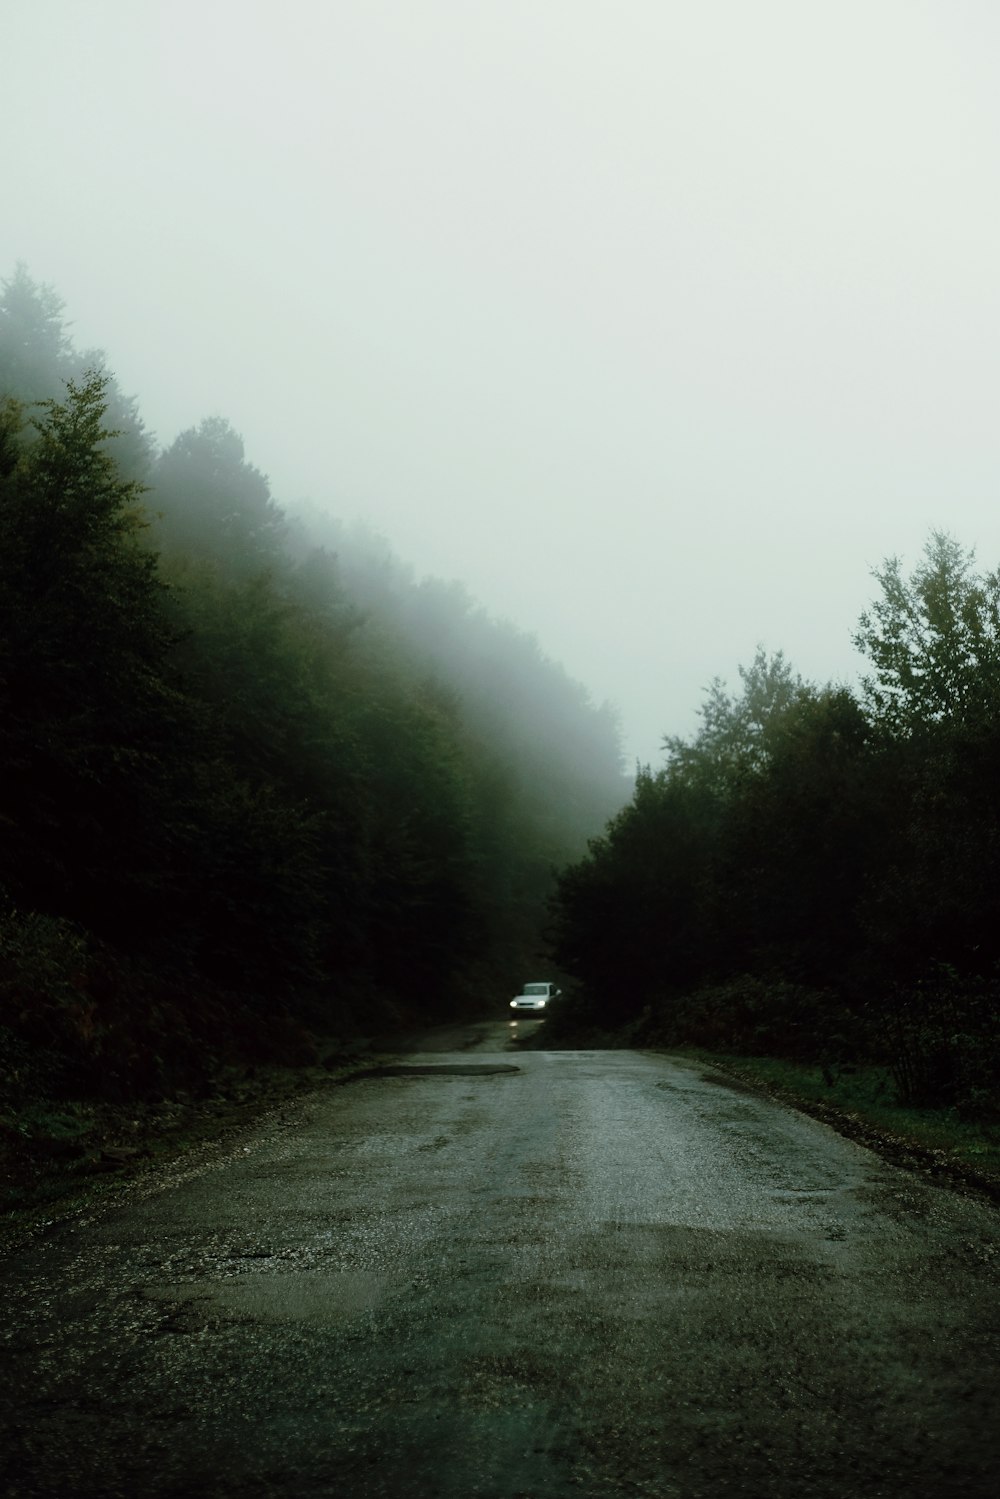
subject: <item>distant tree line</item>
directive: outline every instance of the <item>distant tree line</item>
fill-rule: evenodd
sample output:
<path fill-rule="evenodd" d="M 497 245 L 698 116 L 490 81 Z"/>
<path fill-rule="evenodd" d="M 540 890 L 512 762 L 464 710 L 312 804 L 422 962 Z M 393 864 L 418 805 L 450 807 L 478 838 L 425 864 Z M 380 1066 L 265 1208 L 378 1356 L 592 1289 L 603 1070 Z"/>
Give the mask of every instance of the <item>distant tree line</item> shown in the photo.
<path fill-rule="evenodd" d="M 42 1049 L 71 1086 L 125 1094 L 202 1072 L 223 1056 L 309 1054 L 312 1034 L 336 1035 L 401 1014 L 437 1017 L 488 1004 L 538 965 L 541 922 L 557 868 L 575 857 L 626 796 L 616 722 L 526 636 L 485 614 L 457 585 L 415 580 L 378 538 L 323 517 L 309 527 L 282 511 L 229 423 L 213 416 L 158 451 L 99 354 L 74 350 L 57 296 L 19 267 L 0 296 L 0 1061 Z"/>
<path fill-rule="evenodd" d="M 892 1070 L 902 1097 L 918 1103 L 952 1104 L 979 1117 L 998 1117 L 1000 930 L 1000 572 L 980 573 L 971 554 L 947 534 L 934 533 L 911 576 L 892 558 L 876 573 L 880 595 L 858 623 L 855 640 L 870 666 L 858 689 L 808 684 L 783 657 L 759 650 L 733 695 L 717 680 L 708 692 L 694 737 L 667 739 L 665 768 L 640 770 L 633 800 L 560 878 L 552 910 L 559 963 L 583 986 L 583 1009 L 595 1022 L 681 1044 L 842 1064 L 873 1058 Z"/>

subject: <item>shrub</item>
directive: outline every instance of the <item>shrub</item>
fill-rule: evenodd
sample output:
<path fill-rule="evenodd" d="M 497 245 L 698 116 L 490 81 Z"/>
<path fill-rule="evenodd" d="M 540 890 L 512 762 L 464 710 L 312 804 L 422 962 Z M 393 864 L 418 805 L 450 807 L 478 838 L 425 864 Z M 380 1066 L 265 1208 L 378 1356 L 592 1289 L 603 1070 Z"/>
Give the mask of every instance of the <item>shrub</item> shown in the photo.
<path fill-rule="evenodd" d="M 940 965 L 929 980 L 890 993 L 886 1010 L 885 1057 L 901 1100 L 916 1106 L 951 1106 L 963 1117 L 988 1122 L 1000 1119 L 1000 1097 L 997 1080 L 1000 1075 L 1000 1006 L 996 981 L 962 977 L 947 965 Z"/>

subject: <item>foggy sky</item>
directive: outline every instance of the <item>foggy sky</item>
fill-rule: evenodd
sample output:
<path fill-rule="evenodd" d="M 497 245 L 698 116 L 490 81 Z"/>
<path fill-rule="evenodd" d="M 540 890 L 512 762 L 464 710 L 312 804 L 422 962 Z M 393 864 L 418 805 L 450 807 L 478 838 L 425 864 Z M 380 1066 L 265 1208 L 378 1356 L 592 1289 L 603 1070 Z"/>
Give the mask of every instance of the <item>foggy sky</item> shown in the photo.
<path fill-rule="evenodd" d="M 706 683 L 751 660 L 757 643 L 784 651 L 807 678 L 852 680 L 858 666 L 849 635 L 874 589 L 869 570 L 892 552 L 914 563 L 931 527 L 949 528 L 991 568 L 1000 563 L 1000 193 L 1000 10 L 987 0 L 271 0 L 2 0 L 4 187 L 0 199 L 0 277 L 20 259 L 65 299 L 77 346 L 98 346 L 162 443 L 209 414 L 227 416 L 286 508 L 305 498 L 375 526 L 417 571 L 460 578 L 480 602 L 528 630 L 594 694 L 621 707 L 627 756 L 657 763 L 663 734 L 690 731 Z"/>

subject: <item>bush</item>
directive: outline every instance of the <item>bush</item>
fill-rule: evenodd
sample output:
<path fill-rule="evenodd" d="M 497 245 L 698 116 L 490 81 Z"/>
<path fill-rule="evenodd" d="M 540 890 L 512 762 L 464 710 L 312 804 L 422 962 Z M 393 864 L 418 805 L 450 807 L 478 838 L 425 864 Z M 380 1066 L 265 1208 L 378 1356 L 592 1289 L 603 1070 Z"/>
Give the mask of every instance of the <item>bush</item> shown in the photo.
<path fill-rule="evenodd" d="M 63 1096 L 99 1096 L 118 1100 L 202 1075 L 213 1062 L 213 1045 L 222 1040 L 228 1020 L 223 1007 L 204 992 L 194 996 L 165 983 L 67 920 L 7 906 L 0 914 L 0 1030 L 15 1053 L 26 1045 L 43 1058 L 49 1089 Z"/>
<path fill-rule="evenodd" d="M 766 979 L 745 973 L 719 984 L 704 986 L 681 996 L 664 999 L 652 1007 L 649 1026 L 656 1039 L 667 1045 L 693 1045 L 720 1052 L 837 1063 L 852 1060 L 859 1048 L 858 1024 L 833 993 L 779 979 Z"/>
<path fill-rule="evenodd" d="M 964 978 L 942 964 L 928 981 L 891 992 L 885 1011 L 885 1058 L 902 1101 L 917 1106 L 953 1107 L 963 1117 L 992 1123 L 1000 1119 L 1000 1024 L 1000 1003 L 996 981 Z"/>
<path fill-rule="evenodd" d="M 0 1024 L 45 1046 L 61 1049 L 89 1038 L 93 1027 L 93 1004 L 87 993 L 87 940 L 83 931 L 71 922 L 33 912 L 24 912 L 8 906 L 0 915 Z"/>

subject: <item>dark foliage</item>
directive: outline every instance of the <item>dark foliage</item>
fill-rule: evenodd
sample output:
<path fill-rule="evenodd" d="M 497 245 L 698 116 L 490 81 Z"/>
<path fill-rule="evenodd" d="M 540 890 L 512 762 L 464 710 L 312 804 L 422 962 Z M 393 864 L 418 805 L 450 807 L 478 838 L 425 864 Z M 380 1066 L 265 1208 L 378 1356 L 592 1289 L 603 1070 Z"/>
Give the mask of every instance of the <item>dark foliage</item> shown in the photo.
<path fill-rule="evenodd" d="M 0 294 L 0 926 L 0 1039 L 12 1055 L 30 1042 L 78 1085 L 120 1094 L 164 1086 L 238 1052 L 308 1054 L 308 1029 L 334 1034 L 405 1011 L 436 1016 L 481 1005 L 537 963 L 544 906 L 557 866 L 575 856 L 624 797 L 616 725 L 525 637 L 485 616 L 457 587 L 414 582 L 383 545 L 324 520 L 313 536 L 288 521 L 230 425 L 216 417 L 183 434 L 153 463 L 139 419 L 99 362 L 82 372 L 54 294 L 19 269 Z"/>
<path fill-rule="evenodd" d="M 976 574 L 973 558 L 948 536 L 934 534 L 912 578 L 893 559 L 877 574 L 882 596 L 861 619 L 856 640 L 873 665 L 859 698 L 842 686 L 819 689 L 796 678 L 782 656 L 756 655 L 735 698 L 713 683 L 694 739 L 666 741 L 667 768 L 641 774 L 632 803 L 561 877 L 553 907 L 556 953 L 563 968 L 580 980 L 590 1012 L 624 1027 L 650 1008 L 659 1015 L 659 1033 L 676 1042 L 818 1060 L 866 1055 L 889 1065 L 904 1099 L 944 1103 L 984 1116 L 997 1108 L 997 1003 L 1000 964 L 1000 576 Z"/>
<path fill-rule="evenodd" d="M 5 833 L 0 850 L 0 881 L 30 906 L 77 919 L 127 926 L 142 885 L 148 880 L 161 805 L 163 770 L 179 707 L 165 666 L 172 644 L 153 556 L 142 546 L 138 486 L 122 479 L 104 444 L 104 378 L 92 373 L 78 385 L 70 382 L 66 401 L 36 404 L 32 437 L 0 479 L 0 821 Z M 9 435 L 22 412 L 8 407 Z"/>

